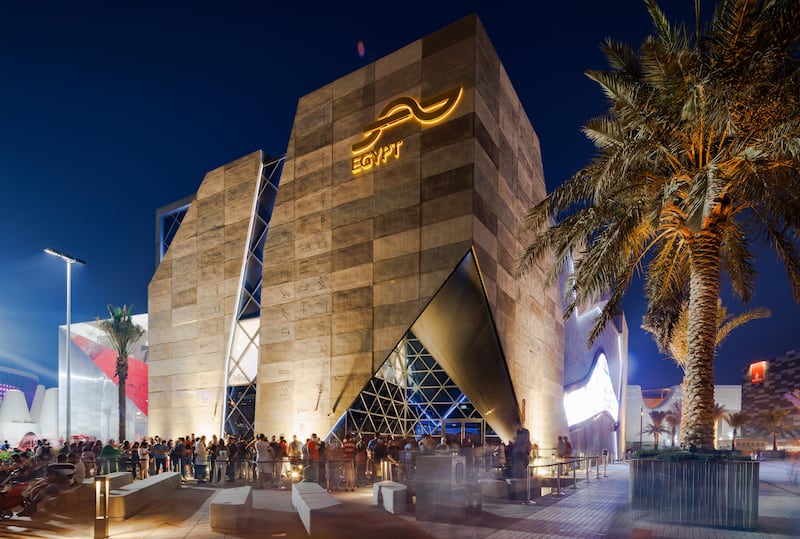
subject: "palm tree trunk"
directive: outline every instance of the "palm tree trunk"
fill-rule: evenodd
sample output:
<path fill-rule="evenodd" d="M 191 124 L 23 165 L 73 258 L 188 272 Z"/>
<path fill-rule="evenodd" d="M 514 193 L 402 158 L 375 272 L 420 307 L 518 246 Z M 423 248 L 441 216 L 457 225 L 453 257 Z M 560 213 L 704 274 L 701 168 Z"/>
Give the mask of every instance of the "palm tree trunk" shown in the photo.
<path fill-rule="evenodd" d="M 720 262 L 719 258 L 720 236 L 712 227 L 697 234 L 690 240 L 691 260 L 689 319 L 687 332 L 688 350 L 685 372 L 684 415 L 686 422 L 685 442 L 690 446 L 706 449 L 714 449 L 714 360 L 717 325 L 717 308 L 720 289 Z"/>
<path fill-rule="evenodd" d="M 118 395 L 119 423 L 119 437 L 118 441 L 120 444 L 127 439 L 126 434 L 126 387 L 127 373 L 120 373 L 118 377 L 119 378 Z"/>
<path fill-rule="evenodd" d="M 733 434 L 732 441 L 731 450 L 734 451 L 736 450 L 735 445 L 737 433 L 737 429 L 735 427 L 733 430 Z"/>

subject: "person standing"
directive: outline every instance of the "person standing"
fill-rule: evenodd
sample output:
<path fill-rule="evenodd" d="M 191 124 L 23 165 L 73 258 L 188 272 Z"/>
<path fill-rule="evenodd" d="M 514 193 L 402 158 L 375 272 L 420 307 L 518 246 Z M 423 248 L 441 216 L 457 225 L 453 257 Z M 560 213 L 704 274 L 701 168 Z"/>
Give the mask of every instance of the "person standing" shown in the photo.
<path fill-rule="evenodd" d="M 160 438 L 156 437 L 155 442 L 151 450 L 151 453 L 154 460 L 154 469 L 155 475 L 166 471 L 167 453 L 168 452 L 167 447 Z"/>
<path fill-rule="evenodd" d="M 149 471 L 150 451 L 148 443 L 143 440 L 138 449 L 139 464 L 140 470 L 140 478 L 145 479 L 149 477 Z"/>
<path fill-rule="evenodd" d="M 561 458 L 565 456 L 565 444 L 563 436 L 558 436 L 558 440 L 557 444 L 556 453 L 557 457 Z"/>
<path fill-rule="evenodd" d="M 228 461 L 229 457 L 227 448 L 225 444 L 224 440 L 220 439 L 217 445 L 215 453 L 215 466 L 212 472 L 212 482 L 218 484 L 223 481 L 227 471 Z"/>
<path fill-rule="evenodd" d="M 263 489 L 265 479 L 271 480 L 272 474 L 272 466 L 274 458 L 273 449 L 264 434 L 259 434 L 254 444 L 256 455 L 257 467 L 256 471 L 258 484 L 258 488 Z"/>
<path fill-rule="evenodd" d="M 194 461 L 195 477 L 198 483 L 206 483 L 206 473 L 208 462 L 208 454 L 205 435 L 202 435 L 197 441 L 194 447 Z"/>
<path fill-rule="evenodd" d="M 512 477 L 518 478 L 522 478 L 526 477 L 527 470 L 531 448 L 530 434 L 527 428 L 518 428 L 512 450 Z"/>
<path fill-rule="evenodd" d="M 384 439 L 382 437 L 377 439 L 377 442 L 373 451 L 372 458 L 372 483 L 376 482 L 380 474 L 381 480 L 385 480 L 389 478 L 382 475 L 382 468 L 383 462 L 387 459 L 388 449 Z"/>
<path fill-rule="evenodd" d="M 356 453 L 356 445 L 349 434 L 347 435 L 341 446 L 341 453 L 343 461 L 343 466 L 345 485 L 345 491 L 355 491 L 355 465 L 354 461 Z"/>
<path fill-rule="evenodd" d="M 213 475 L 215 471 L 215 466 L 217 450 L 218 445 L 219 441 L 216 435 L 212 435 L 211 439 L 207 445 L 208 463 L 208 482 L 212 484 L 214 479 Z"/>
<path fill-rule="evenodd" d="M 235 462 L 238 456 L 238 448 L 235 437 L 230 436 L 228 441 L 227 448 L 228 460 L 228 464 L 226 468 L 228 477 L 227 482 L 235 482 L 236 477 Z"/>
<path fill-rule="evenodd" d="M 180 471 L 182 481 L 186 479 L 186 470 L 183 464 L 186 450 L 185 441 L 183 437 L 179 437 L 174 446 L 172 459 L 173 463 L 173 471 Z"/>

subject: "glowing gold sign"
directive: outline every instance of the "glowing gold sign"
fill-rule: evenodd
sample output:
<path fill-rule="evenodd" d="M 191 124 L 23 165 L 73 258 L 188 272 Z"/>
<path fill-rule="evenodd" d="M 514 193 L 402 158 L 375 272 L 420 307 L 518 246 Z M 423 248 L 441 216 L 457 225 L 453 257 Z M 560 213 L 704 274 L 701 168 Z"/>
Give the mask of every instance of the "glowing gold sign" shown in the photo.
<path fill-rule="evenodd" d="M 462 95 L 462 88 L 458 87 L 418 103 L 414 98 L 405 96 L 394 99 L 386 105 L 376 121 L 365 126 L 363 130 L 364 139 L 352 146 L 352 172 L 357 173 L 385 163 L 391 159 L 398 159 L 403 142 L 402 140 L 379 146 L 375 149 L 377 142 L 385 131 L 412 118 L 424 125 L 430 125 L 442 122 L 455 108 Z"/>

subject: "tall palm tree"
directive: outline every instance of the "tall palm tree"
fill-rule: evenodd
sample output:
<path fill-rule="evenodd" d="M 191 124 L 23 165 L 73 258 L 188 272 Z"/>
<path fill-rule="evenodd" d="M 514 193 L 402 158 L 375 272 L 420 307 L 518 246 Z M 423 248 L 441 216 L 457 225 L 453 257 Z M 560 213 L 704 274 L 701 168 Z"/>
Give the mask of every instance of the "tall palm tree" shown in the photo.
<path fill-rule="evenodd" d="M 120 308 L 107 305 L 110 318 L 98 321 L 98 326 L 106 335 L 117 354 L 115 375 L 118 379 L 119 434 L 120 443 L 126 439 L 126 385 L 128 373 L 128 358 L 135 344 L 144 333 L 144 329 L 133 322 L 131 312 L 124 306 Z"/>
<path fill-rule="evenodd" d="M 671 25 L 654 0 L 644 0 L 656 30 L 637 51 L 625 44 L 606 39 L 603 48 L 610 69 L 587 72 L 610 100 L 609 112 L 588 122 L 583 130 L 599 150 L 595 158 L 526 213 L 526 228 L 535 235 L 518 261 L 516 275 L 526 271 L 533 263 L 547 263 L 548 284 L 556 279 L 574 255 L 574 271 L 568 276 L 566 317 L 578 307 L 608 293 L 608 298 L 588 338 L 592 343 L 616 313 L 635 273 L 644 277 L 649 325 L 658 329 L 660 343 L 670 342 L 684 301 L 688 303 L 687 340 L 684 386 L 685 443 L 702 448 L 714 447 L 714 366 L 718 305 L 724 272 L 734 293 L 747 303 L 753 296 L 755 281 L 753 242 L 765 238 L 785 265 L 795 300 L 800 302 L 800 253 L 795 242 L 800 230 L 800 75 L 798 28 L 800 24 L 800 3 L 795 0 L 720 0 L 709 24 L 701 29 L 698 22 L 693 36 L 683 25 Z"/>
<path fill-rule="evenodd" d="M 668 412 L 659 410 L 654 410 L 648 413 L 651 419 L 652 425 L 648 426 L 649 430 L 646 428 L 645 432 L 654 436 L 654 448 L 658 449 L 659 434 L 668 432 L 667 428 L 662 424 L 668 415 Z"/>
<path fill-rule="evenodd" d="M 734 452 L 736 450 L 735 446 L 737 434 L 737 429 L 740 429 L 751 420 L 750 416 L 743 412 L 730 412 L 724 416 L 724 419 L 733 430 L 733 434 L 731 448 Z"/>
<path fill-rule="evenodd" d="M 661 340 L 661 328 L 649 325 L 655 322 L 646 315 L 641 327 L 653 335 L 661 352 L 667 354 L 686 374 L 686 365 L 688 358 L 688 333 L 689 311 L 688 301 L 684 300 L 681 305 L 677 320 L 667 343 Z M 768 309 L 760 307 L 751 309 L 736 315 L 731 315 L 723 305 L 721 299 L 718 299 L 716 320 L 717 330 L 715 341 L 715 352 L 732 331 L 750 321 L 757 319 L 770 317 L 771 313 Z M 714 422 L 714 438 L 716 446 L 717 425 L 720 418 L 716 418 Z M 682 398 L 686 399 L 685 383 L 682 383 Z M 685 426 L 683 422 L 683 416 L 681 412 L 681 432 L 685 432 Z"/>
<path fill-rule="evenodd" d="M 791 412 L 791 409 L 782 410 L 774 409 L 766 411 L 761 419 L 761 425 L 772 437 L 773 446 L 772 450 L 777 453 L 777 436 L 785 432 L 783 425 L 784 418 Z"/>

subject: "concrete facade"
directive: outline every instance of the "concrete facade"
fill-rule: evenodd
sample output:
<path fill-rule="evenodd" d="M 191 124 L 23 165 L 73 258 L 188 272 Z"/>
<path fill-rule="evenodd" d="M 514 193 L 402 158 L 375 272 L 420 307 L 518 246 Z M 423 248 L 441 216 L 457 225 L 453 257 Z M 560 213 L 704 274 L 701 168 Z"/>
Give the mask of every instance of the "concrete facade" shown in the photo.
<path fill-rule="evenodd" d="M 546 195 L 537 136 L 479 20 L 473 15 L 405 47 L 306 96 L 299 101 L 265 249 L 256 420 L 255 431 L 304 435 L 327 432 L 399 341 L 467 252 L 474 250 L 519 407 L 521 422 L 540 440 L 552 439 L 566 427 L 563 412 L 563 326 L 558 286 L 543 289 L 543 271 L 537 266 L 517 281 L 511 275 L 522 246 L 524 211 Z M 386 104 L 404 95 L 420 102 L 459 87 L 462 97 L 444 121 L 434 125 L 409 120 L 386 129 L 379 144 L 401 150 L 370 168 L 355 166 L 353 146 L 364 138 L 363 128 L 379 119 Z"/>

